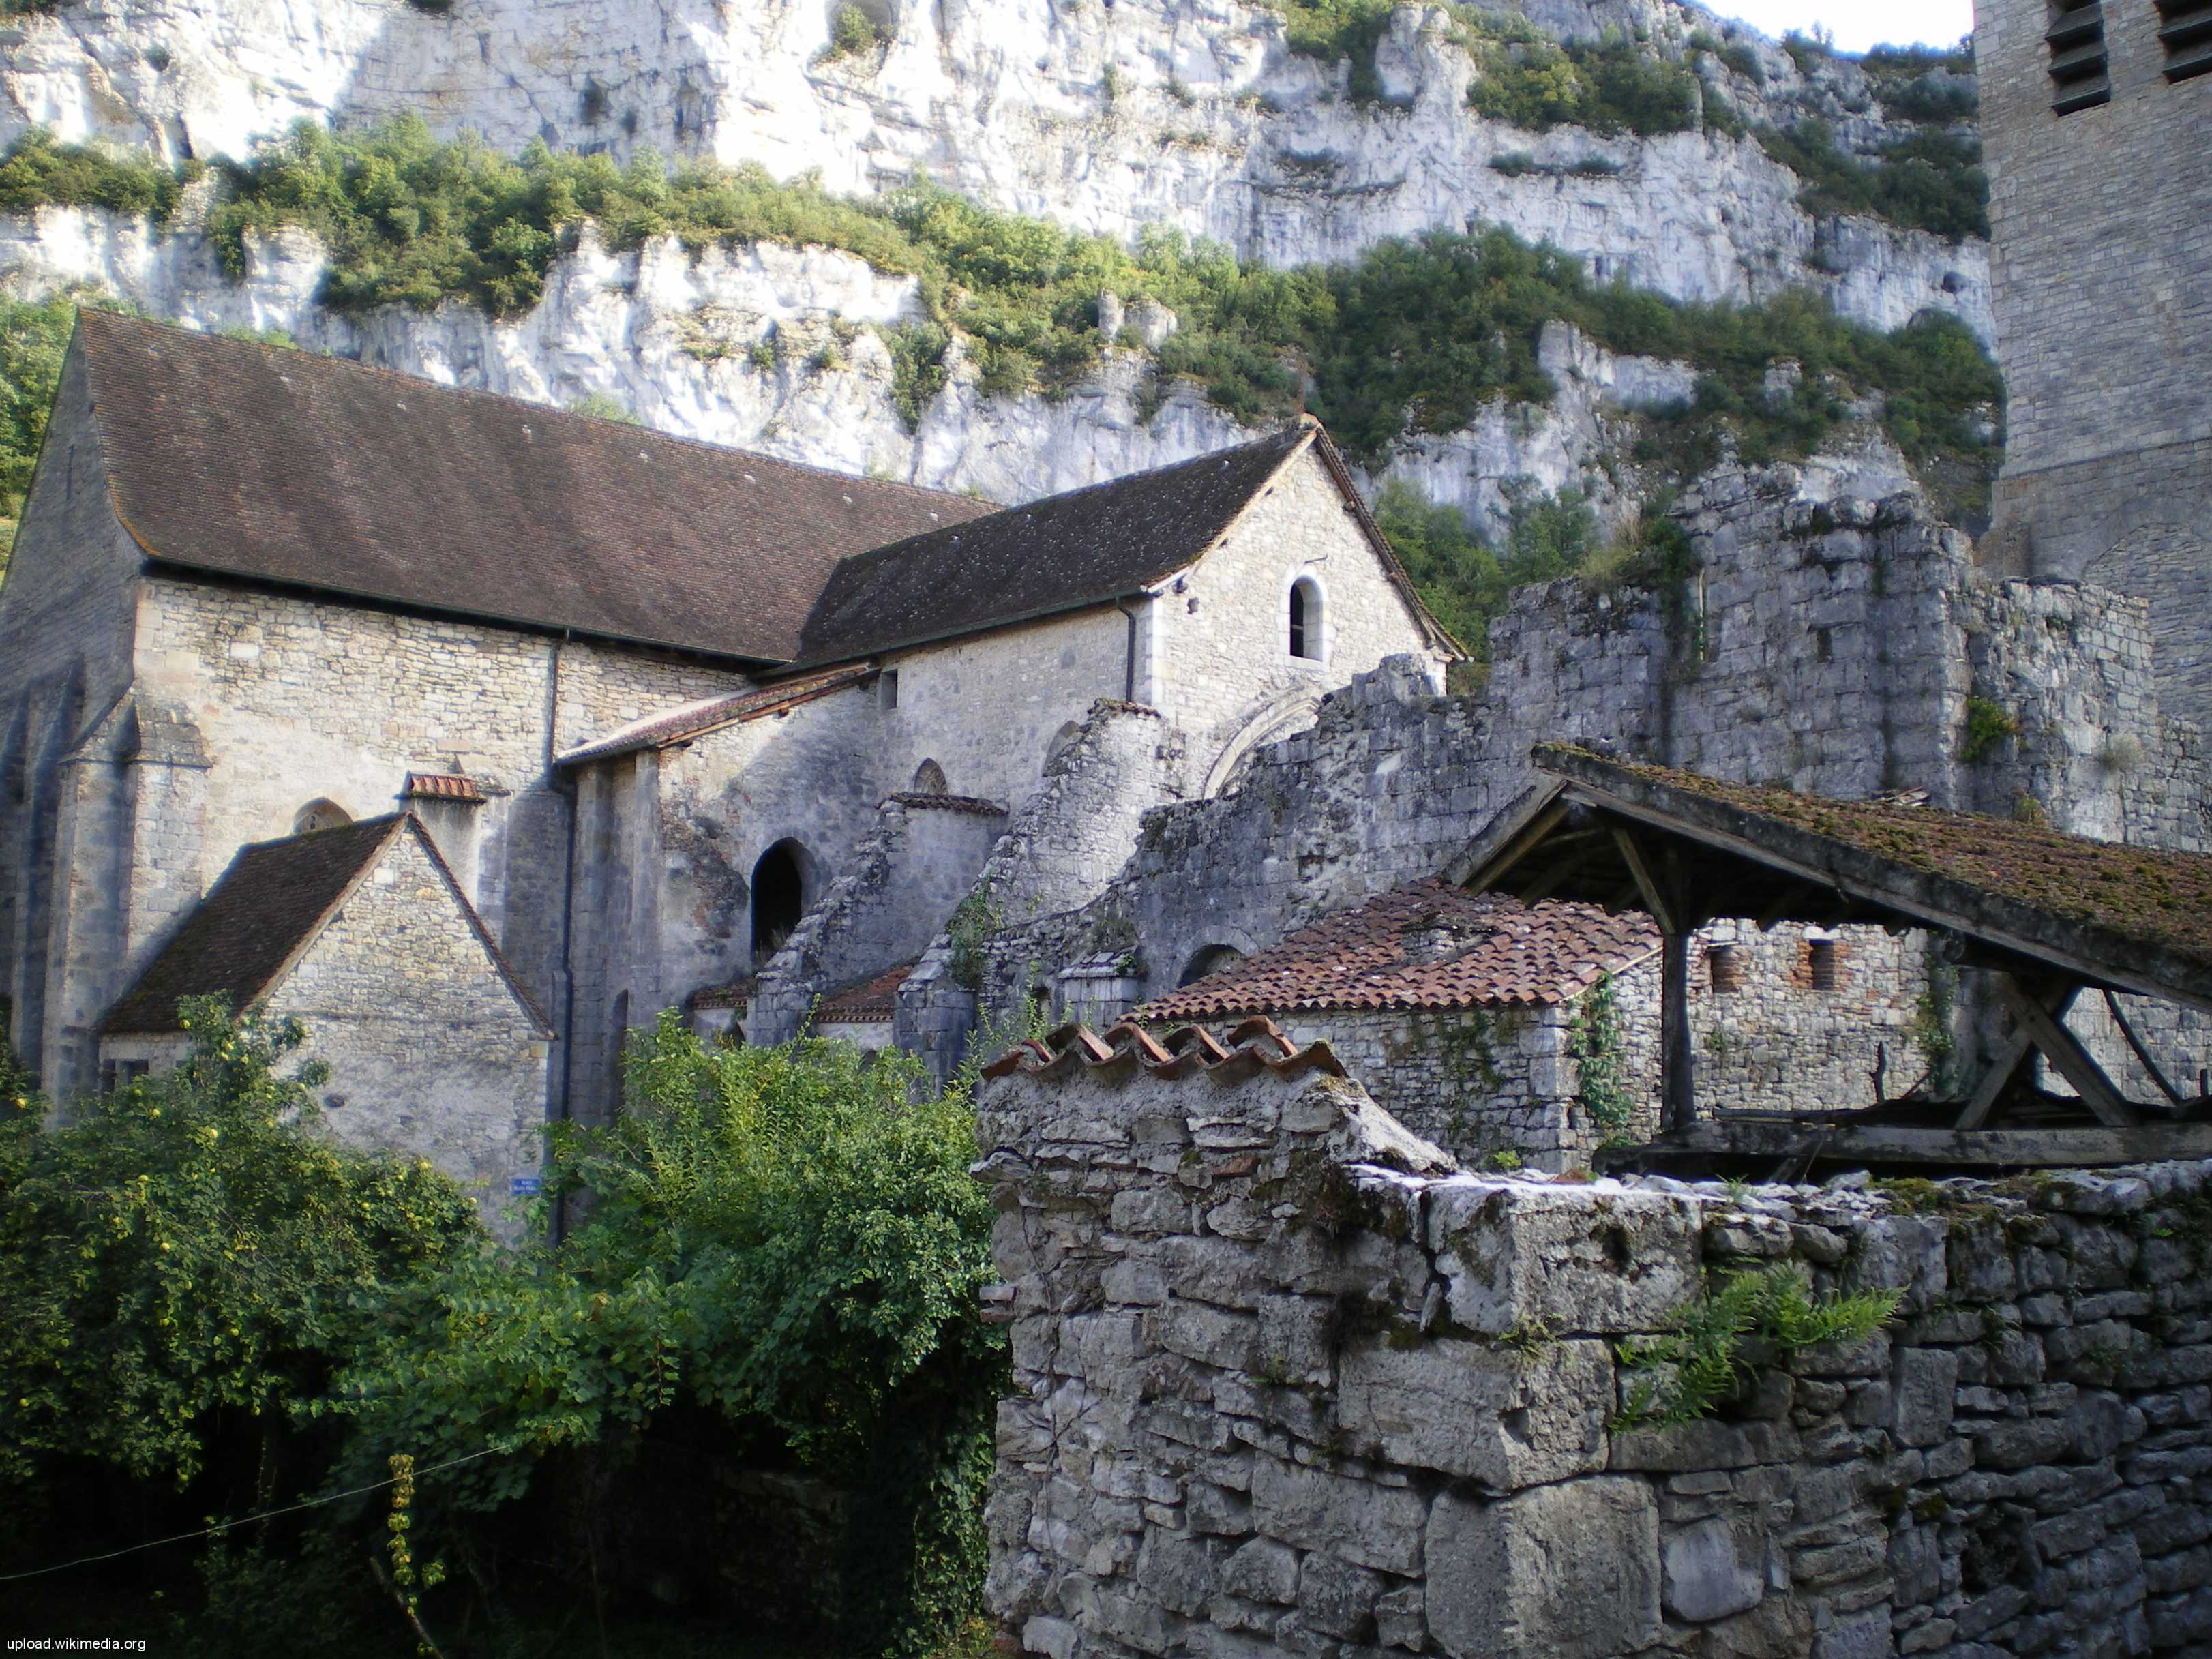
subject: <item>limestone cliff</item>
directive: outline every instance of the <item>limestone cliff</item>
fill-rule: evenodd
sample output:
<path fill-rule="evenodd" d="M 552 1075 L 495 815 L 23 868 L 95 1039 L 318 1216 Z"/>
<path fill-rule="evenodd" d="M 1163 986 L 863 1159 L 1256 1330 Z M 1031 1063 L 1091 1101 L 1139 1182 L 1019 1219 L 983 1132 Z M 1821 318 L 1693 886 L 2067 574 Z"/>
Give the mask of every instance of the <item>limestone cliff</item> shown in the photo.
<path fill-rule="evenodd" d="M 836 7 L 811 0 L 459 0 L 446 9 L 384 0 L 66 0 L 0 28 L 0 141 L 36 126 L 177 158 L 246 155 L 297 120 L 347 125 L 404 109 L 510 152 L 526 143 L 754 162 L 861 195 L 920 174 L 996 206 L 1122 238 L 1169 226 L 1273 264 L 1346 260 L 1387 236 L 1497 224 L 1585 258 L 1592 272 L 1680 300 L 1755 301 L 1796 285 L 1825 291 L 1842 315 L 1886 330 L 1932 311 L 1989 335 L 1986 247 L 1861 217 L 1814 216 L 1798 204 L 1801 181 L 1743 129 L 1810 113 L 1830 122 L 1846 149 L 1870 149 L 1884 139 L 1882 108 L 1850 61 L 1793 53 L 1674 0 L 1530 0 L 1528 21 L 1561 40 L 1628 30 L 1697 65 L 1698 97 L 1727 106 L 1729 121 L 1646 138 L 1563 125 L 1530 132 L 1477 113 L 1468 92 L 1480 71 L 1453 11 L 1407 5 L 1390 16 L 1367 66 L 1292 52 L 1280 12 L 1232 0 L 947 0 L 937 7 L 860 0 L 878 38 L 841 56 L 825 52 Z M 293 234 L 255 240 L 242 283 L 225 277 L 186 213 L 163 232 L 94 211 L 47 209 L 0 226 L 0 265 L 20 291 L 85 283 L 162 315 L 210 326 L 284 330 L 306 345 L 554 402 L 606 398 L 647 422 L 712 439 L 1012 500 L 1173 459 L 1236 438 L 1236 425 L 1189 387 L 1148 397 L 1139 354 L 1113 351 L 1073 396 L 986 398 L 955 348 L 948 386 L 909 431 L 889 401 L 890 358 L 877 338 L 849 326 L 914 315 L 914 287 L 836 252 L 766 246 L 688 254 L 670 240 L 611 256 L 586 237 L 528 316 L 499 325 L 460 305 L 340 318 L 315 304 L 320 250 Z M 1389 465 L 1439 499 L 1497 520 L 1503 477 L 1608 487 L 1591 469 L 1608 452 L 1607 408 L 1686 392 L 1680 368 L 1612 359 L 1562 330 L 1546 340 L 1546 365 L 1563 392 L 1549 407 L 1494 406 L 1466 431 L 1403 444 Z M 801 342 L 842 325 L 836 351 L 748 353 L 769 331 Z"/>

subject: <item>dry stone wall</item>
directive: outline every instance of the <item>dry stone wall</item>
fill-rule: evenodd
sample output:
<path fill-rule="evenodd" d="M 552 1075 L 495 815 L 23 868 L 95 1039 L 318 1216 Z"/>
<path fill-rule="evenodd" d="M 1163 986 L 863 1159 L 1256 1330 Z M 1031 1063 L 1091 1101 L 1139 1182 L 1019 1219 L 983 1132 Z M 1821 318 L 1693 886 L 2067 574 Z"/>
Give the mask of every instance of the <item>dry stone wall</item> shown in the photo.
<path fill-rule="evenodd" d="M 2015 1182 L 1732 1189 L 1651 1179 L 1572 1184 L 1459 1174 L 1326 1068 L 1243 1055 L 1173 1078 L 1127 1058 L 1095 1068 L 1074 1060 L 987 1085 L 977 1139 L 998 1212 L 988 1309 L 1012 1328 L 1014 1392 L 1000 1407 L 988 1597 L 1021 1650 L 1065 1659 L 1317 1656 L 1694 1653 L 1844 1659 L 1897 1654 L 2201 1654 L 2212 1638 L 2212 1287 L 2203 1262 L 2210 1167 L 2187 1164 Z M 1780 1269 L 1802 1274 L 1816 1296 L 1879 1289 L 1898 1297 L 1888 1326 L 1851 1345 L 1747 1350 L 1741 1382 L 1720 1411 L 1669 1427 L 1628 1427 L 1638 1379 L 1622 1345 L 1664 1334 L 1717 1273 Z"/>

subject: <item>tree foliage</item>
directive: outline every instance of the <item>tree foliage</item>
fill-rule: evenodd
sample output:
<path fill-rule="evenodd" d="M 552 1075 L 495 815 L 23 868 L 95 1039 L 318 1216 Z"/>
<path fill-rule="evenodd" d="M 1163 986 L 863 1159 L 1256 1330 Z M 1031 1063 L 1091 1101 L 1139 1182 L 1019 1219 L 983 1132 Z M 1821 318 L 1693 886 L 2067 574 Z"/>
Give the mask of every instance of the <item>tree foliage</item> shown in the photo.
<path fill-rule="evenodd" d="M 405 1276 L 471 1256 L 479 1235 L 470 1201 L 428 1164 L 349 1151 L 315 1133 L 314 1072 L 286 1076 L 283 1067 L 302 1038 L 296 1024 L 229 1019 L 217 1003 L 200 999 L 185 1006 L 191 1051 L 179 1067 L 88 1103 L 73 1123 L 48 1128 L 35 1098 L 0 1122 L 0 1481 L 29 1481 L 54 1456 L 88 1458 L 135 1476 L 185 1483 L 199 1471 L 210 1413 L 225 1407 L 272 1419 L 321 1395 L 331 1368 L 361 1338 L 363 1316 L 353 1298 L 380 1294 Z"/>
<path fill-rule="evenodd" d="M 56 295 L 40 301 L 22 301 L 0 295 L 0 572 L 3 570 L 59 380 L 59 374 L 75 313 L 75 301 L 68 295 Z"/>
<path fill-rule="evenodd" d="M 562 1447 L 618 1450 L 661 1415 L 681 1408 L 713 1413 L 748 1443 L 869 1492 L 848 1548 L 865 1567 L 849 1575 L 848 1651 L 915 1650 L 970 1612 L 981 1571 L 980 1492 L 990 1463 L 988 1423 L 1004 1368 L 999 1338 L 974 1318 L 977 1291 L 989 1278 L 989 1204 L 966 1171 L 973 1155 L 973 1115 L 958 1095 L 933 1097 L 914 1061 L 812 1040 L 778 1048 L 708 1048 L 671 1012 L 629 1054 L 623 1116 L 610 1127 L 557 1133 L 545 1184 L 586 1203 L 558 1246 L 463 1259 L 392 1297 L 331 1399 L 358 1427 L 353 1457 L 363 1469 L 404 1449 L 427 1465 L 490 1444 L 507 1454 L 467 1472 L 465 1503 L 486 1510 L 522 1495 L 544 1455 Z"/>

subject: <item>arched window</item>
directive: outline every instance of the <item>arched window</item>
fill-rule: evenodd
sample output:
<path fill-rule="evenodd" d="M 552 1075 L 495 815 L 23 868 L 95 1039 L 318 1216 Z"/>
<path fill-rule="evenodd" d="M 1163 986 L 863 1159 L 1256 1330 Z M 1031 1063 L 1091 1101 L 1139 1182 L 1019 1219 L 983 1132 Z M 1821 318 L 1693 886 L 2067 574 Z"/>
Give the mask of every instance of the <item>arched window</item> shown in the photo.
<path fill-rule="evenodd" d="M 924 760 L 916 769 L 911 783 L 911 793 L 931 795 L 944 795 L 949 793 L 946 775 L 941 766 L 933 758 Z"/>
<path fill-rule="evenodd" d="M 751 878 L 752 950 L 754 966 L 763 965 L 782 946 L 804 912 L 803 848 L 795 840 L 787 839 L 772 845 L 757 863 Z"/>
<path fill-rule="evenodd" d="M 1316 661 L 1324 659 L 1323 606 L 1319 585 L 1310 577 L 1302 576 L 1291 584 L 1288 601 L 1288 635 L 1291 656 Z"/>
<path fill-rule="evenodd" d="M 1244 952 L 1231 945 L 1212 944 L 1201 948 L 1189 958 L 1177 982 L 1179 989 L 1232 966 L 1244 958 Z"/>
<path fill-rule="evenodd" d="M 292 834 L 298 835 L 346 825 L 353 822 L 352 815 L 329 799 L 318 799 L 303 806 L 295 817 Z"/>

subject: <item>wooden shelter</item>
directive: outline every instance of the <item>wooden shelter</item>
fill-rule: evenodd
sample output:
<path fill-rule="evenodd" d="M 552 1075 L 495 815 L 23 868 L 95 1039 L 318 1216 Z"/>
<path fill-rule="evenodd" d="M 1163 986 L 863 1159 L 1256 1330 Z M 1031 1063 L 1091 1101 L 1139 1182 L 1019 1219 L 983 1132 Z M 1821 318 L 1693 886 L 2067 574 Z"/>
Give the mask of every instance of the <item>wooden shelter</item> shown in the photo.
<path fill-rule="evenodd" d="M 2114 995 L 2137 993 L 2212 1014 L 2212 857 L 2090 841 L 2041 827 L 1887 800 L 1838 802 L 1607 758 L 1583 749 L 1547 744 L 1533 753 L 1540 780 L 1482 834 L 1449 873 L 1468 887 L 1647 910 L 1662 930 L 1662 1146 L 1683 1152 L 1885 1163 L 2032 1165 L 2212 1156 L 2212 1123 L 2202 1091 L 2186 1093 L 2164 1075 Z M 1689 942 L 1699 927 L 1721 918 L 1834 927 L 1851 922 L 1933 933 L 1946 959 L 1984 975 L 2014 1028 L 1962 1098 L 1899 1102 L 1824 1120 L 1731 1114 L 1725 1124 L 1698 1121 L 1688 1006 Z M 2164 1098 L 2130 1101 L 2063 1020 L 2087 991 L 2102 993 L 2120 1032 Z M 2039 1054 L 2079 1094 L 2079 1110 L 2035 1091 L 2033 1060 Z"/>

